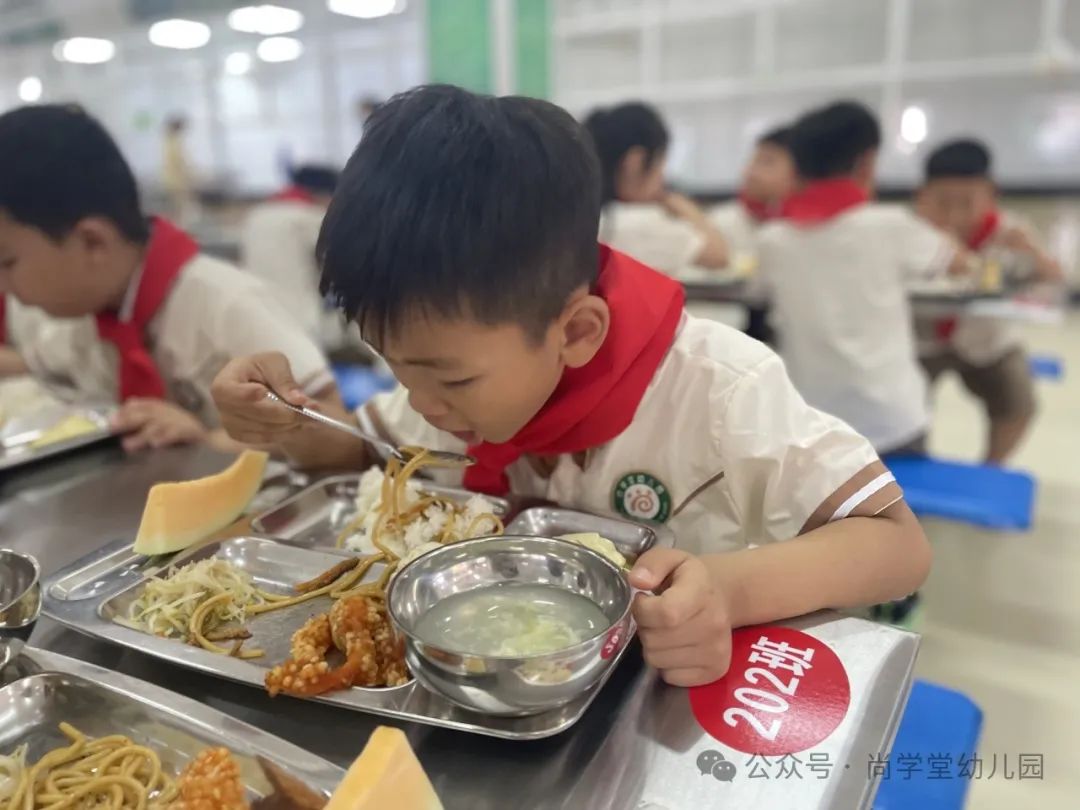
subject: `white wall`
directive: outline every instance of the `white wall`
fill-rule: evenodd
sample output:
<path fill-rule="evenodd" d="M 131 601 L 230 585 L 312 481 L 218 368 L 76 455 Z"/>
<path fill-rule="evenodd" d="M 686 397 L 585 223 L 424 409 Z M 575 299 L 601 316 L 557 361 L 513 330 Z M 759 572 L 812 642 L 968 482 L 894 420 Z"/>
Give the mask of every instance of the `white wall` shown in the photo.
<path fill-rule="evenodd" d="M 162 120 L 181 111 L 192 121 L 187 140 L 190 158 L 208 183 L 227 183 L 233 191 L 264 192 L 282 185 L 281 158 L 286 151 L 296 159 L 343 163 L 359 138 L 360 126 L 354 107 L 358 98 L 369 95 L 383 98 L 424 80 L 423 0 L 412 0 L 400 14 L 367 22 L 328 13 L 322 0 L 292 0 L 286 3 L 306 14 L 305 26 L 294 35 L 304 43 L 304 54 L 296 61 L 268 65 L 256 59 L 250 75 L 237 77 L 224 74 L 225 55 L 237 50 L 253 54 L 260 37 L 231 31 L 222 15 L 197 17 L 212 26 L 212 39 L 206 47 L 192 51 L 166 50 L 149 44 L 146 24 L 132 25 L 117 15 L 98 20 L 81 18 L 69 24 L 69 33 L 107 36 L 118 41 L 117 58 L 104 65 L 81 66 L 56 62 L 49 46 L 6 50 L 0 54 L 0 110 L 17 105 L 17 84 L 24 75 L 39 75 L 45 86 L 43 101 L 77 101 L 105 122 L 148 187 L 154 187 L 160 169 Z"/>
<path fill-rule="evenodd" d="M 658 105 L 669 119 L 675 136 L 670 170 L 674 180 L 699 188 L 733 187 L 755 134 L 772 125 L 787 121 L 808 107 L 841 97 L 862 100 L 882 112 L 886 136 L 881 175 L 886 181 L 907 182 L 917 179 L 926 150 L 949 136 L 975 133 L 988 140 L 996 152 L 999 177 L 1006 182 L 1031 183 L 1080 182 L 1080 0 L 556 0 L 553 49 L 555 98 L 579 115 L 595 105 L 642 97 Z M 930 135 L 918 148 L 896 142 L 900 113 L 909 104 L 926 110 Z"/>

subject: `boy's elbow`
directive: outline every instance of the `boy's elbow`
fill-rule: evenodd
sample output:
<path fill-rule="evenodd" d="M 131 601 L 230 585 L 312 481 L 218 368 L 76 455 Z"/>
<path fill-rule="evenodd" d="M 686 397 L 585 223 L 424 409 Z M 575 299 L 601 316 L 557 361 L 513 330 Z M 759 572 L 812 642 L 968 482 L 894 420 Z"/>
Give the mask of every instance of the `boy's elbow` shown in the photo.
<path fill-rule="evenodd" d="M 914 514 L 903 500 L 889 508 L 883 516 L 892 521 L 895 527 L 895 536 L 892 542 L 897 552 L 896 568 L 897 580 L 895 584 L 897 589 L 896 598 L 900 598 L 917 590 L 923 585 L 929 574 L 932 561 L 932 552 L 929 542 L 921 525 Z"/>

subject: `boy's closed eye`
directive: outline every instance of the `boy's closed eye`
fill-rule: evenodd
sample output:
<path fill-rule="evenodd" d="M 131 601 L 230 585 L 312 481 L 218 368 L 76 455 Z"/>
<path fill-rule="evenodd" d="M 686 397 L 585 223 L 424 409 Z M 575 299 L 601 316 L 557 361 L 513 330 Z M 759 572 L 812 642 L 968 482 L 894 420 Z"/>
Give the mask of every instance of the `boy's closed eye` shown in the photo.
<path fill-rule="evenodd" d="M 459 389 L 467 386 L 477 381 L 480 377 L 475 376 L 457 380 L 442 381 L 440 384 L 447 388 Z"/>

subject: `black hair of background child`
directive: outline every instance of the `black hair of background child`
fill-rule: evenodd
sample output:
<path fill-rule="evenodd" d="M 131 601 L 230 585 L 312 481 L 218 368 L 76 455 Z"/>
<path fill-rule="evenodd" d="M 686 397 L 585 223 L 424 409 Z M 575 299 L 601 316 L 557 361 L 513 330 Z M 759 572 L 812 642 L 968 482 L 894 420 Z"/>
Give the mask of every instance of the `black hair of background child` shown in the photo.
<path fill-rule="evenodd" d="M 881 130 L 876 116 L 864 104 L 843 100 L 812 111 L 799 118 L 792 128 L 790 147 L 799 175 L 807 180 L 820 180 L 844 176 L 852 173 L 859 158 L 868 152 L 877 149 L 881 143 Z"/>
<path fill-rule="evenodd" d="M 81 221 L 89 217 L 102 217 L 113 223 L 125 238 L 137 243 L 145 243 L 149 237 L 149 225 L 141 210 L 135 177 L 113 139 L 98 121 L 74 105 L 40 105 L 22 107 L 0 115 L 0 209 L 18 223 L 38 229 L 55 241 L 61 241 Z"/>
<path fill-rule="evenodd" d="M 455 86 L 428 84 L 394 96 L 371 115 L 358 146 L 343 171 L 320 233 L 316 252 L 322 269 L 321 290 L 360 326 L 362 335 L 376 347 L 414 313 L 471 319 L 488 325 L 518 323 L 536 340 L 560 314 L 573 290 L 594 284 L 598 274 L 599 167 L 585 131 L 565 110 L 537 98 L 481 96 Z"/>
<path fill-rule="evenodd" d="M 965 138 L 946 142 L 931 152 L 926 161 L 925 174 L 927 180 L 946 178 L 979 178 L 990 179 L 992 170 L 992 157 L 989 149 L 981 140 Z"/>
<path fill-rule="evenodd" d="M 314 164 L 301 164 L 291 171 L 290 179 L 293 185 L 316 194 L 332 195 L 339 181 L 340 171 L 330 166 Z"/>
<path fill-rule="evenodd" d="M 643 149 L 646 157 L 645 166 L 650 168 L 666 151 L 670 138 L 668 130 L 655 108 L 641 102 L 630 102 L 607 108 L 594 110 L 585 117 L 584 125 L 592 139 L 600 162 L 602 177 L 602 200 L 605 205 L 616 199 L 616 177 L 621 161 L 632 148 L 639 147 Z"/>
<path fill-rule="evenodd" d="M 786 150 L 790 150 L 792 127 L 788 126 L 780 126 L 766 132 L 757 139 L 756 144 L 760 146 L 765 145 L 772 145 Z"/>

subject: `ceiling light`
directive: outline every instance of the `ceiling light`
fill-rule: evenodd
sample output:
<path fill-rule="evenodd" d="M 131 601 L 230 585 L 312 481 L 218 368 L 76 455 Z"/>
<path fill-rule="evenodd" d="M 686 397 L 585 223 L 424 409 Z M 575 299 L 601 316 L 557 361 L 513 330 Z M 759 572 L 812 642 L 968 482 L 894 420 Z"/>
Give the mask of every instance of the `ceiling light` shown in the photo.
<path fill-rule="evenodd" d="M 228 25 L 235 30 L 246 33 L 253 33 L 265 36 L 271 36 L 293 32 L 302 27 L 304 19 L 302 13 L 294 9 L 268 4 L 239 7 L 230 12 L 227 19 Z"/>
<path fill-rule="evenodd" d="M 327 7 L 331 12 L 364 19 L 373 19 L 402 11 L 405 6 L 405 0 L 327 0 Z"/>
<path fill-rule="evenodd" d="M 152 44 L 162 47 L 185 50 L 198 48 L 207 44 L 211 36 L 210 27 L 203 23 L 184 19 L 168 19 L 154 23 L 149 30 L 149 39 Z"/>
<path fill-rule="evenodd" d="M 32 103 L 37 101 L 42 97 L 43 87 L 41 80 L 35 76 L 29 76 L 22 79 L 18 86 L 18 96 L 23 102 Z"/>
<path fill-rule="evenodd" d="M 230 54 L 226 57 L 224 66 L 226 74 L 234 76 L 241 76 L 249 73 L 253 65 L 253 61 L 251 55 L 245 52 L 235 52 Z"/>
<path fill-rule="evenodd" d="M 299 40 L 289 37 L 271 37 L 261 41 L 256 48 L 256 55 L 265 62 L 285 62 L 297 59 L 303 53 L 303 46 Z"/>
<path fill-rule="evenodd" d="M 82 37 L 75 37 L 57 42 L 53 49 L 54 57 L 61 61 L 84 64 L 98 64 L 107 62 L 114 57 L 116 49 L 115 45 L 111 40 L 98 38 Z"/>
<path fill-rule="evenodd" d="M 917 145 L 926 140 L 928 133 L 928 121 L 926 112 L 919 106 L 909 106 L 902 113 L 900 124 L 900 137 L 909 144 Z"/>

